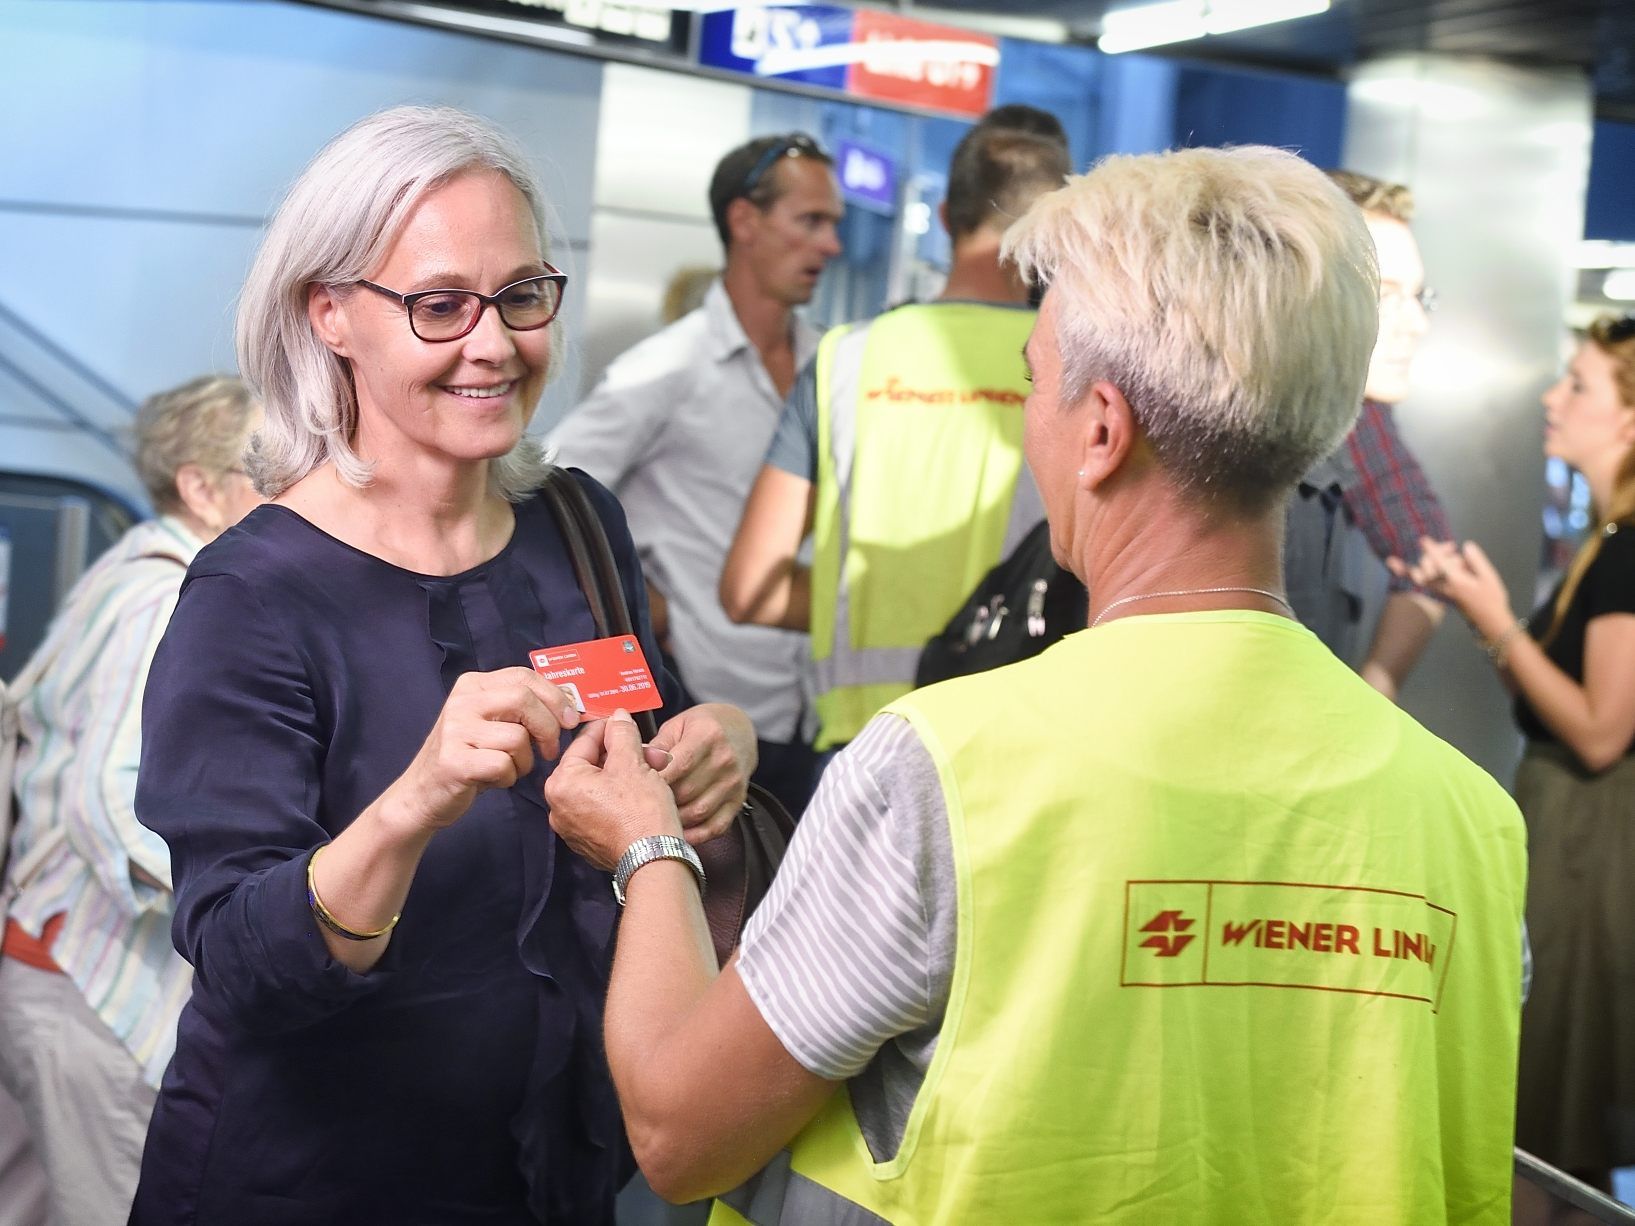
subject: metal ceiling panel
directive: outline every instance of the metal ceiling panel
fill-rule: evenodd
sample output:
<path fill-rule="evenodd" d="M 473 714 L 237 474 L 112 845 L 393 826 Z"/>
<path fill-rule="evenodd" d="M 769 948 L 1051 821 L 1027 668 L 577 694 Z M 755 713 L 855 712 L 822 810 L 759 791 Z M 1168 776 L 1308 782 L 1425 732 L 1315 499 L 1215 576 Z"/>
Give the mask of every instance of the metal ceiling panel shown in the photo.
<path fill-rule="evenodd" d="M 1573 67 L 1591 74 L 1600 116 L 1635 122 L 1635 0 L 1336 0 L 1329 13 L 1153 50 L 1157 53 L 1341 75 L 1358 62 L 1387 54 L 1424 53 L 1482 57 L 1535 66 Z M 1118 0 L 932 0 L 943 12 L 1013 18 L 1023 16 L 1061 22 L 1076 39 L 1092 42 L 1107 9 L 1128 6 Z M 911 12 L 923 6 L 902 0 L 895 7 Z"/>

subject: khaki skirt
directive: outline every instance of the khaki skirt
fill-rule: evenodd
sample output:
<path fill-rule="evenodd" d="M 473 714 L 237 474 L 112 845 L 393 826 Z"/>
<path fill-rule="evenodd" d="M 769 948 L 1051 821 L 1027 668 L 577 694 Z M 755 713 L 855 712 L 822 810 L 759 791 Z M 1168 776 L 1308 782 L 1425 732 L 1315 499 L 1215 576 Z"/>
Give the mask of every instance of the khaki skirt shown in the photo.
<path fill-rule="evenodd" d="M 1517 1145 L 1568 1171 L 1597 1172 L 1635 1163 L 1635 756 L 1598 775 L 1587 773 L 1571 753 L 1558 745 L 1530 743 L 1517 774 L 1514 795 L 1529 828 L 1529 865 L 1526 917 L 1535 964 L 1531 992 L 1522 1014 L 1518 1100 Z"/>

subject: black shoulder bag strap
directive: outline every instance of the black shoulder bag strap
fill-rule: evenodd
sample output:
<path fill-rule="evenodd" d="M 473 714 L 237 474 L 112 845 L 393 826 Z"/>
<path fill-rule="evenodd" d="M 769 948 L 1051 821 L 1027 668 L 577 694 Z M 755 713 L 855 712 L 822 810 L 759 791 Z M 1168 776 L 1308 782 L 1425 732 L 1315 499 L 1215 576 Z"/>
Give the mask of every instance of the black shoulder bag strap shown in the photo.
<path fill-rule="evenodd" d="M 561 467 L 552 466 L 542 490 L 560 526 L 580 588 L 586 599 L 599 638 L 634 636 L 636 632 L 603 525 L 579 483 Z M 652 710 L 632 713 L 644 743 L 656 736 L 657 723 Z"/>

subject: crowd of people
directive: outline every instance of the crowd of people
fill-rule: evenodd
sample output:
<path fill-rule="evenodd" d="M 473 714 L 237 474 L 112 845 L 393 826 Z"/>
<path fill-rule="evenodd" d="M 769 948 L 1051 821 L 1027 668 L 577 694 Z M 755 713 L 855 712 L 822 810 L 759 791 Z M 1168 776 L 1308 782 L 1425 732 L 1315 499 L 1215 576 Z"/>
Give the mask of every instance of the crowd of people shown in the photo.
<path fill-rule="evenodd" d="M 1635 936 L 1624 829 L 1635 773 L 1635 319 L 1598 321 L 1545 401 L 1545 449 L 1585 475 L 1599 520 L 1555 594 L 1525 619 L 1479 545 L 1460 541 L 1394 419 L 1431 303 L 1406 188 L 1257 146 L 1107 158 L 1076 176 L 1060 123 L 1033 107 L 1004 106 L 975 123 L 953 153 L 942 213 L 953 255 L 942 295 L 820 333 L 799 314 L 840 249 L 844 207 L 830 155 L 804 132 L 757 138 L 726 153 L 708 185 L 722 268 L 687 280 L 698 302 L 617 360 L 546 441 L 528 430 L 557 351 L 568 278 L 552 264 L 539 181 L 510 137 L 465 112 L 402 106 L 361 120 L 317 153 L 272 217 L 239 301 L 239 378 L 207 377 L 148 400 L 137 417 L 135 459 L 155 510 L 87 572 L 4 700 L 15 755 L 0 964 L 0 1225 L 608 1222 L 635 1168 L 670 1202 L 713 1200 L 715 1221 L 1507 1222 L 1513 1142 L 1601 1188 L 1635 1156 Z M 1027 661 L 915 690 L 920 648 L 1042 521 L 1055 562 L 1087 589 L 1085 622 Z M 1512 689 L 1527 751 L 1510 792 L 1392 701 L 1449 607 Z M 599 638 L 575 541 L 542 490 L 562 464 L 599 519 L 635 630 L 618 646 L 651 670 L 656 736 L 529 665 L 536 653 Z M 702 844 L 733 837 L 754 783 L 802 817 L 787 857 L 723 967 L 705 918 Z M 1515 1212 L 1542 1223 L 1556 1209 L 1517 1189 Z"/>

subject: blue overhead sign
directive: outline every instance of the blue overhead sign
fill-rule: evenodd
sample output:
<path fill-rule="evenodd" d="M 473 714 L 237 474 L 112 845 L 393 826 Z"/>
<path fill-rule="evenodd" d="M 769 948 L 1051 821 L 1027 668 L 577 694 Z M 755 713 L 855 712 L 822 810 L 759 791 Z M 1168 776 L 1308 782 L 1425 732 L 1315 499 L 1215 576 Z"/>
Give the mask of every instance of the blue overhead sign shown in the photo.
<path fill-rule="evenodd" d="M 846 87 L 848 64 L 843 52 L 852 42 L 854 13 L 849 9 L 836 6 L 808 5 L 788 6 L 754 5 L 735 10 L 703 14 L 699 45 L 699 63 L 719 69 L 842 90 Z"/>
<path fill-rule="evenodd" d="M 699 28 L 699 63 L 763 80 L 796 82 L 839 92 L 861 102 L 926 108 L 976 118 L 989 109 L 1000 50 L 997 38 L 873 9 L 850 9 L 827 5 L 748 3 L 742 8 L 704 13 Z"/>
<path fill-rule="evenodd" d="M 834 150 L 839 181 L 845 198 L 850 202 L 888 213 L 896 212 L 896 164 L 888 155 L 842 138 Z"/>

